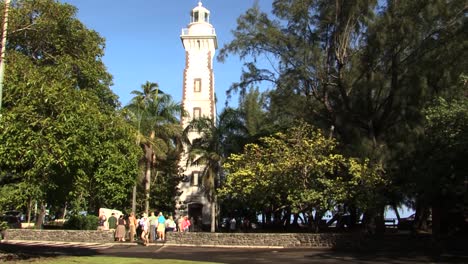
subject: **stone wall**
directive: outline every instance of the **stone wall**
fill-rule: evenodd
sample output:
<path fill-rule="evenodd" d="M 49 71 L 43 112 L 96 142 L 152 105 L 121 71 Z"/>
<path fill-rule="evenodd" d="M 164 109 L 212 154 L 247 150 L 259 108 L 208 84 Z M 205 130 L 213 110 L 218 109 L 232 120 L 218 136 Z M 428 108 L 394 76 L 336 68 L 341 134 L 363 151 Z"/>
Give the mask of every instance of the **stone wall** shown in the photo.
<path fill-rule="evenodd" d="M 25 229 L 7 229 L 4 233 L 4 240 L 21 240 L 44 241 L 71 242 L 85 242 L 106 243 L 114 241 L 113 236 L 113 231 L 106 231 L 88 230 L 84 231 L 78 230 L 47 230 Z"/>
<path fill-rule="evenodd" d="M 351 235 L 339 234 L 319 234 L 297 233 L 280 233 L 276 234 L 270 233 L 203 233 L 168 233 L 166 244 L 175 245 L 215 246 L 230 246 L 253 247 L 282 248 L 347 248 L 353 246 L 353 240 Z"/>
<path fill-rule="evenodd" d="M 353 245 L 351 236 L 343 234 L 317 234 L 295 233 L 282 233 L 278 234 L 266 233 L 212 233 L 196 232 L 186 233 L 168 232 L 166 236 L 166 244 L 171 245 L 219 246 L 259 247 L 267 247 L 290 248 L 298 247 L 315 248 L 349 247 Z M 114 242 L 112 231 L 93 231 L 89 230 L 85 231 L 75 230 L 46 230 L 24 229 L 7 229 L 5 233 L 4 240 L 22 240 L 45 241 L 84 242 L 92 242 L 105 243 Z"/>

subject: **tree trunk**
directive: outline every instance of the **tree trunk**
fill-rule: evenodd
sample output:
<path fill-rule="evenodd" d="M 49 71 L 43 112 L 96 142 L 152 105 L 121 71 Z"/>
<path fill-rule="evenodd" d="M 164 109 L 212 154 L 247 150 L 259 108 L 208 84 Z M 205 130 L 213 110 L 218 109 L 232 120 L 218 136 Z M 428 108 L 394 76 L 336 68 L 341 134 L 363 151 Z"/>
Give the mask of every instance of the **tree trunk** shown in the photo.
<path fill-rule="evenodd" d="M 27 223 L 29 224 L 31 222 L 31 218 L 32 204 L 33 203 L 32 198 L 29 198 L 28 202 L 27 213 Z"/>
<path fill-rule="evenodd" d="M 398 213 L 398 208 L 394 202 L 392 205 L 392 207 L 396 215 L 398 222 L 400 222 L 400 217 L 401 219 L 399 212 Z"/>
<path fill-rule="evenodd" d="M 150 193 L 151 181 L 151 177 L 152 155 L 151 147 L 146 145 L 145 146 L 146 163 L 145 180 L 145 213 L 148 214 L 150 209 L 149 207 Z"/>
<path fill-rule="evenodd" d="M 367 233 L 372 235 L 375 234 L 375 220 L 374 213 L 370 210 L 366 210 L 363 215 L 363 219 L 362 222 L 364 229 Z"/>
<path fill-rule="evenodd" d="M 213 233 L 216 232 L 216 223 L 217 201 L 217 197 L 214 193 L 213 196 L 213 200 L 211 204 L 211 230 L 209 230 Z"/>
<path fill-rule="evenodd" d="M 212 171 L 210 169 L 210 176 L 209 174 L 210 179 L 211 191 L 210 189 L 211 195 L 211 232 L 216 232 L 216 224 L 217 200 L 215 181 L 216 174 Z"/>
<path fill-rule="evenodd" d="M 412 232 L 415 233 L 419 230 L 427 230 L 427 219 L 429 215 L 429 209 L 427 204 L 422 202 L 419 200 L 417 200 L 417 203 L 415 216 L 412 228 Z"/>
<path fill-rule="evenodd" d="M 294 216 L 292 224 L 293 226 L 297 227 L 299 226 L 298 222 L 299 218 L 299 214 L 298 213 L 294 213 Z"/>
<path fill-rule="evenodd" d="M 382 206 L 382 208 L 379 208 L 379 212 L 376 217 L 376 228 L 377 234 L 378 234 L 382 235 L 385 231 L 386 230 L 385 223 L 384 214 L 385 210 L 385 206 Z"/>
<path fill-rule="evenodd" d="M 137 181 L 136 181 L 133 187 L 132 196 L 132 212 L 136 214 L 136 204 L 137 188 Z"/>
<path fill-rule="evenodd" d="M 287 230 L 289 227 L 291 223 L 291 209 L 289 208 L 285 208 L 287 209 L 283 209 L 284 213 L 284 217 L 281 220 L 281 222 L 283 226 L 284 230 Z"/>
<path fill-rule="evenodd" d="M 356 226 L 359 220 L 358 211 L 357 213 L 357 208 L 353 205 L 352 205 L 348 207 L 348 211 L 350 215 L 349 216 L 348 223 L 346 224 L 350 225 L 347 227 L 350 229 L 354 229 Z"/>
<path fill-rule="evenodd" d="M 148 214 L 149 212 L 149 207 L 150 191 L 150 187 L 151 171 L 150 167 L 151 162 L 147 162 L 147 165 L 145 175 L 145 213 Z"/>
<path fill-rule="evenodd" d="M 323 217 L 325 213 L 326 212 L 320 211 L 316 211 L 315 214 L 314 221 L 315 229 L 314 227 L 314 232 L 318 232 L 320 231 L 321 223 Z"/>
<path fill-rule="evenodd" d="M 271 226 L 271 221 L 272 213 L 270 208 L 267 208 L 265 214 L 266 218 L 265 225 L 269 226 L 270 224 Z"/>
<path fill-rule="evenodd" d="M 65 202 L 62 215 L 62 219 L 66 219 L 65 218 L 67 214 L 67 207 L 68 203 L 66 202 Z"/>
<path fill-rule="evenodd" d="M 36 229 L 42 229 L 42 226 L 43 224 L 46 211 L 44 202 L 41 202 L 41 207 L 40 211 L 37 216 L 35 226 Z"/>

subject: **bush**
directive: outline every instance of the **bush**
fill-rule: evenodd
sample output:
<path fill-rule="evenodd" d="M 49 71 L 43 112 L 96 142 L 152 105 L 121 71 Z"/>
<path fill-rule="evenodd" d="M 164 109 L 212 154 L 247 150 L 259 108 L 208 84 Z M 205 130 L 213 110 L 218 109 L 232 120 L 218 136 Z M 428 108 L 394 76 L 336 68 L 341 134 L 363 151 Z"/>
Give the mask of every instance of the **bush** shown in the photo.
<path fill-rule="evenodd" d="M 98 222 L 98 217 L 93 215 L 84 216 L 80 215 L 74 215 L 76 216 L 72 216 L 64 223 L 63 227 L 64 229 L 75 230 L 97 230 Z"/>
<path fill-rule="evenodd" d="M 2 231 L 8 229 L 8 223 L 5 221 L 0 221 L 0 231 Z"/>

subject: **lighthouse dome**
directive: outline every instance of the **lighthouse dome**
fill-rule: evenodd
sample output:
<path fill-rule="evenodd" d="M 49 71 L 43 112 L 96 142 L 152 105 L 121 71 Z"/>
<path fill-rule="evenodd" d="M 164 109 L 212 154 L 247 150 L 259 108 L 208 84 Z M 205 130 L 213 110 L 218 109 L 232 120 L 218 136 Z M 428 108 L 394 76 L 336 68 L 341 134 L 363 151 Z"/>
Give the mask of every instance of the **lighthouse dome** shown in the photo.
<path fill-rule="evenodd" d="M 209 23 L 209 21 L 210 11 L 204 7 L 203 6 L 201 1 L 199 1 L 197 6 L 191 11 L 191 23 Z"/>
<path fill-rule="evenodd" d="M 211 25 L 209 21 L 210 17 L 210 11 L 203 6 L 201 1 L 199 1 L 197 6 L 191 10 L 191 22 L 188 26 L 187 31 L 188 29 L 188 35 L 215 35 L 214 27 Z"/>

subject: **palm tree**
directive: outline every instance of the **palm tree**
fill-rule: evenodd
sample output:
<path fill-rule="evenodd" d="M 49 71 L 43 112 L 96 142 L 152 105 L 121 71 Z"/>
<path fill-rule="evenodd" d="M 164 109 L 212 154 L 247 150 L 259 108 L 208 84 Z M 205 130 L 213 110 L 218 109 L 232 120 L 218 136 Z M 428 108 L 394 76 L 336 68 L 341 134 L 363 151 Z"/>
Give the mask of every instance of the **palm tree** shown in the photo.
<path fill-rule="evenodd" d="M 142 91 L 135 90 L 130 93 L 136 95 L 126 107 L 131 113 L 131 119 L 138 132 L 136 136 L 136 143 L 141 146 L 144 152 L 143 163 L 143 171 L 145 187 L 145 212 L 149 213 L 149 206 L 152 170 L 155 168 L 156 158 L 164 159 L 169 150 L 176 147 L 174 139 L 180 136 L 182 131 L 178 117 L 182 111 L 181 105 L 173 102 L 171 96 L 160 90 L 157 83 L 147 82 L 141 86 Z M 137 180 L 134 187 L 133 193 L 132 210 L 136 211 L 136 187 L 139 181 Z"/>
<path fill-rule="evenodd" d="M 211 203 L 211 233 L 216 231 L 217 200 L 216 189 L 220 183 L 220 177 L 222 170 L 222 164 L 229 154 L 235 151 L 237 146 L 241 146 L 247 133 L 242 119 L 238 111 L 227 107 L 220 115 L 216 124 L 212 119 L 204 117 L 192 120 L 184 130 L 185 140 L 187 147 L 188 154 L 187 165 L 198 164 L 203 164 L 204 168 L 202 172 L 202 185 L 209 202 Z M 199 137 L 192 140 L 188 140 L 188 134 L 191 132 L 197 132 Z"/>

